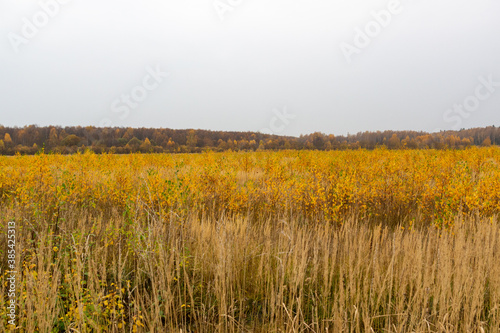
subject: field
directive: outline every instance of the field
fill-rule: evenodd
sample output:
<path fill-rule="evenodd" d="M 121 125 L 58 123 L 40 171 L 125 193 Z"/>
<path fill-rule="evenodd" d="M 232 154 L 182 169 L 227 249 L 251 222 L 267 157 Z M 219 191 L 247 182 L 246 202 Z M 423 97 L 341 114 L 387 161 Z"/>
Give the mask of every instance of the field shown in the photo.
<path fill-rule="evenodd" d="M 2 332 L 8 329 L 8 222 L 15 221 L 17 332 L 475 332 L 495 332 L 500 326 L 500 148 L 492 147 L 461 150 L 429 150 L 271 151 L 188 154 L 140 154 L 122 155 L 85 153 L 67 156 L 51 155 L 0 157 L 0 188 L 1 252 L 0 324 Z"/>

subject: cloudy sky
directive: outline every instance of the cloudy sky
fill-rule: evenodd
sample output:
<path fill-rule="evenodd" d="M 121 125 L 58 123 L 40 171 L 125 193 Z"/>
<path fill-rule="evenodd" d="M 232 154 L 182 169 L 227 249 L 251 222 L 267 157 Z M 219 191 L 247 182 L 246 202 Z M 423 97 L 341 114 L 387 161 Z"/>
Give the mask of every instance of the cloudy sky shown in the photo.
<path fill-rule="evenodd" d="M 40 1 L 0 0 L 0 124 L 5 126 L 44 125 L 85 125 L 185 128 L 270 132 L 286 135 L 297 135 L 320 131 L 326 133 L 343 134 L 369 130 L 423 130 L 456 129 L 500 124 L 500 1 L 494 0 L 403 0 L 399 1 L 335 0 L 46 0 Z"/>

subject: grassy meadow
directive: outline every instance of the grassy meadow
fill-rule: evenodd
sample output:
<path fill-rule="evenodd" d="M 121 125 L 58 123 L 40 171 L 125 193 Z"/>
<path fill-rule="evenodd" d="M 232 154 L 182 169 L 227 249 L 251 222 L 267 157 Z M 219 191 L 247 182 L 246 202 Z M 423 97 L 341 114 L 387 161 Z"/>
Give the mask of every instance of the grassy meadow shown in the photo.
<path fill-rule="evenodd" d="M 0 238 L 1 270 L 0 331 L 32 332 L 497 332 L 500 322 L 500 149 L 492 147 L 461 150 L 427 150 L 271 151 L 188 154 L 85 154 L 0 157 L 0 217 L 3 227 Z M 8 223 L 16 223 L 16 328 L 8 326 Z"/>

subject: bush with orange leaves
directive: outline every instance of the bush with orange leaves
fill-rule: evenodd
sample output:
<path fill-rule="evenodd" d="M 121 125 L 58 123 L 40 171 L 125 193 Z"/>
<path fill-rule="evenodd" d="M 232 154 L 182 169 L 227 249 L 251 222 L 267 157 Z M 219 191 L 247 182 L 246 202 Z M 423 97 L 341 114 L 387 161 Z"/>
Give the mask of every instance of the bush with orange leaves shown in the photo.
<path fill-rule="evenodd" d="M 100 155 L 88 153 L 69 156 L 51 155 L 0 157 L 0 200 L 6 204 L 15 202 L 35 216 L 40 215 L 51 221 L 56 221 L 62 211 L 84 208 L 97 214 L 110 212 L 116 210 L 124 213 L 186 216 L 191 215 L 218 217 L 223 216 L 252 216 L 256 221 L 273 216 L 298 218 L 310 222 L 340 222 L 345 214 L 356 213 L 359 217 L 390 224 L 422 222 L 442 227 L 452 224 L 456 216 L 475 214 L 491 216 L 500 212 L 500 151 L 497 147 L 486 149 L 474 148 L 460 151 L 410 150 L 338 151 L 324 152 L 310 151 L 206 153 L 202 154 Z"/>

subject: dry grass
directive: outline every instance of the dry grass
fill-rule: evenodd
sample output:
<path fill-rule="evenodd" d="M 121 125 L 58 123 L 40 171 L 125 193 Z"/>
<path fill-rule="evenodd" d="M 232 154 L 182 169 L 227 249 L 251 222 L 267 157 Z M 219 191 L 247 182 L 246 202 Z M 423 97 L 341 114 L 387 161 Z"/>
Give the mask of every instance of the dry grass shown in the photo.
<path fill-rule="evenodd" d="M 200 219 L 196 216 L 181 219 L 172 214 L 167 218 L 161 219 L 152 214 L 148 217 L 124 215 L 116 211 L 108 216 L 88 214 L 84 209 L 64 212 L 56 224 L 34 219 L 13 204 L 0 206 L 0 219 L 4 222 L 12 220 L 18 221 L 18 274 L 19 330 L 27 332 L 265 332 L 495 332 L 500 326 L 500 243 L 499 221 L 495 218 L 479 218 L 457 219 L 452 229 L 445 231 L 432 227 L 420 227 L 416 229 L 389 228 L 350 216 L 340 227 L 329 224 L 306 224 L 296 219 L 281 220 L 269 219 L 258 224 L 245 218 Z M 0 241 L 0 249 L 6 249 L 6 239 L 4 235 Z M 0 300 L 6 300 L 6 289 L 3 285 Z M 1 315 L 5 320 L 5 303 Z"/>

